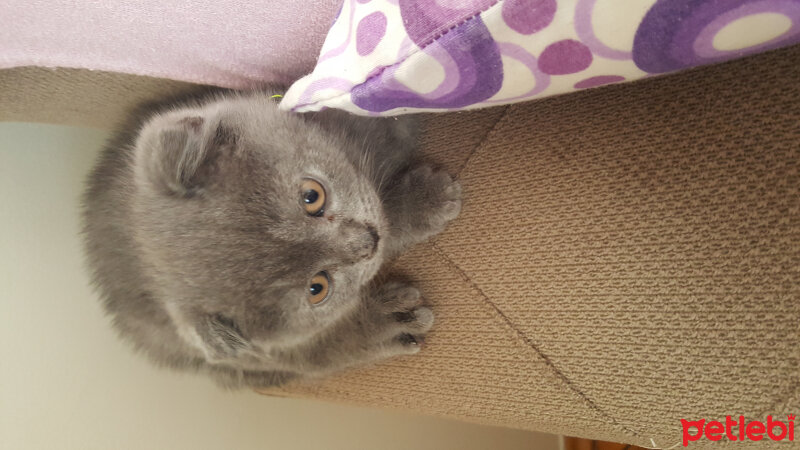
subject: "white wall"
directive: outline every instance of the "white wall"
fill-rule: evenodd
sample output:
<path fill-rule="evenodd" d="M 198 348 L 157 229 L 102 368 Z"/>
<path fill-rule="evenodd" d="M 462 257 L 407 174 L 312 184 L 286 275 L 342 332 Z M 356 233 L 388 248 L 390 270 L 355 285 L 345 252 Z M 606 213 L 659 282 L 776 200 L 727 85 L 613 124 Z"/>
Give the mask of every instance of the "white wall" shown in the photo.
<path fill-rule="evenodd" d="M 558 447 L 556 436 L 474 425 L 396 412 L 351 407 L 312 401 L 264 397 L 247 391 L 232 394 L 218 390 L 209 380 L 157 370 L 135 355 L 113 335 L 86 280 L 78 235 L 78 203 L 82 184 L 107 134 L 96 130 L 29 124 L 0 123 L 0 449 L 234 449 L 279 448 L 283 450 L 372 448 L 379 449 L 529 449 L 552 450 Z"/>

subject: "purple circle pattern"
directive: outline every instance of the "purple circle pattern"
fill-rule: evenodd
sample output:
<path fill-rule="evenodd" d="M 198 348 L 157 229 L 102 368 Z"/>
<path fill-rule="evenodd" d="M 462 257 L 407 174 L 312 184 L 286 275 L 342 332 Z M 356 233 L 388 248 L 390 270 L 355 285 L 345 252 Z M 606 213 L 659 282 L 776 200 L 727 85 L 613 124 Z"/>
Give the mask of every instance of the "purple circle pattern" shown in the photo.
<path fill-rule="evenodd" d="M 617 83 L 625 80 L 625 77 L 617 75 L 601 75 L 588 78 L 578 82 L 574 86 L 575 89 L 584 89 L 601 86 L 614 83 Z"/>
<path fill-rule="evenodd" d="M 562 75 L 576 73 L 584 70 L 590 66 L 593 59 L 591 50 L 579 41 L 571 40 L 562 40 L 549 45 L 540 55 L 538 65 L 540 70 L 545 73 L 551 75 Z"/>
<path fill-rule="evenodd" d="M 504 21 L 511 29 L 521 34 L 528 35 L 533 34 L 547 27 L 553 21 L 557 7 L 556 0 L 505 0 L 502 6 L 501 14 Z"/>
<path fill-rule="evenodd" d="M 714 63 L 734 57 L 787 45 L 800 41 L 800 6 L 796 0 L 659 0 L 647 13 L 636 31 L 633 48 L 633 60 L 637 67 L 644 71 L 652 73 L 663 73 L 704 64 Z M 792 20 L 792 27 L 789 32 L 771 41 L 748 48 L 729 52 L 718 52 L 713 50 L 713 29 L 719 31 L 723 26 L 733 20 L 752 14 L 757 12 L 774 12 L 784 14 Z"/>
<path fill-rule="evenodd" d="M 549 86 L 550 80 L 550 76 L 539 70 L 537 58 L 523 48 L 517 45 L 509 43 L 499 43 L 498 46 L 502 55 L 515 59 L 525 65 L 534 77 L 535 83 L 534 87 L 529 91 L 517 96 L 493 100 L 485 100 L 488 104 L 503 103 L 517 101 L 537 95 Z"/>
<path fill-rule="evenodd" d="M 606 58 L 618 60 L 628 60 L 633 56 L 631 51 L 620 50 L 609 47 L 600 41 L 595 35 L 592 23 L 592 16 L 594 9 L 597 0 L 579 0 L 576 6 L 574 20 L 576 33 L 580 40 L 596 55 Z"/>
<path fill-rule="evenodd" d="M 356 50 L 359 55 L 364 56 L 372 53 L 382 39 L 386 32 L 387 20 L 386 16 L 381 12 L 373 12 L 365 17 L 359 22 L 356 33 Z"/>
<path fill-rule="evenodd" d="M 366 111 L 373 112 L 382 112 L 401 107 L 424 108 L 461 108 L 485 101 L 500 90 L 503 81 L 502 62 L 497 44 L 491 37 L 488 29 L 478 15 L 472 19 L 444 34 L 440 38 L 421 49 L 440 63 L 445 70 L 445 81 L 433 92 L 426 95 L 413 91 L 399 82 L 396 73 L 403 65 L 399 64 L 388 67 L 377 75 L 354 87 L 351 91 L 351 99 L 355 105 Z"/>
<path fill-rule="evenodd" d="M 763 0 L 749 3 L 720 15 L 705 27 L 699 34 L 694 43 L 694 50 L 697 55 L 704 58 L 728 57 L 745 51 L 750 52 L 765 50 L 797 36 L 800 32 L 800 2 L 794 1 L 787 1 Z M 791 20 L 791 28 L 784 33 L 768 41 L 748 47 L 744 49 L 725 51 L 716 50 L 713 45 L 714 36 L 727 25 L 739 19 L 756 14 L 769 12 L 780 13 Z"/>
<path fill-rule="evenodd" d="M 381 66 L 368 59 L 358 61 L 359 66 L 368 69 L 363 82 L 353 82 L 341 77 L 320 75 L 303 89 L 295 109 L 314 104 L 314 93 L 325 90 L 339 92 L 368 115 L 378 115 L 397 108 L 459 109 L 479 104 L 509 103 L 547 94 L 553 76 L 581 74 L 572 88 L 585 89 L 642 77 L 642 73 L 631 69 L 629 61 L 649 76 L 703 64 L 711 63 L 800 42 L 800 0 L 655 0 L 636 29 L 631 48 L 612 48 L 601 41 L 595 33 L 592 21 L 599 0 L 577 0 L 573 11 L 559 11 L 559 0 L 382 0 L 399 10 L 404 31 L 396 36 L 403 40 L 385 48 L 397 48 L 396 61 Z M 352 55 L 367 59 L 386 38 L 391 14 L 370 0 L 343 0 L 335 23 L 341 22 L 341 33 L 335 35 L 337 45 L 320 57 L 319 62 L 332 58 L 345 64 Z M 778 13 L 789 19 L 792 25 L 779 36 L 741 49 L 721 50 L 714 47 L 715 36 L 728 25 L 740 19 L 762 13 Z M 444 72 L 444 78 L 433 90 L 417 91 L 400 81 L 398 70 L 411 70 L 414 77 L 424 76 L 409 58 L 420 51 L 437 62 Z M 509 73 L 504 73 L 502 56 L 518 61 L 530 71 L 535 83 L 527 92 L 508 98 L 492 99 L 506 83 L 520 83 Z M 519 40 L 548 28 L 558 27 L 554 35 L 558 36 L 562 26 L 576 33 L 577 39 L 537 42 L 546 46 L 537 58 Z M 483 21 L 488 17 L 495 21 L 492 26 L 505 27 L 512 42 L 497 41 Z M 618 74 L 600 72 L 609 60 L 622 61 Z M 356 21 L 356 8 L 368 15 Z M 602 8 L 618 8 L 616 4 L 608 2 Z M 605 58 L 602 64 L 593 64 L 595 58 Z M 555 23 L 557 11 L 565 19 Z"/>
<path fill-rule="evenodd" d="M 419 46 L 424 47 L 434 40 L 451 32 L 470 22 L 472 18 L 480 18 L 475 15 L 475 11 L 483 11 L 495 4 L 499 0 L 469 0 L 461 1 L 460 7 L 455 8 L 440 4 L 434 0 L 399 0 L 398 4 L 406 31 L 413 42 Z M 454 28 L 453 24 L 463 24 Z"/>

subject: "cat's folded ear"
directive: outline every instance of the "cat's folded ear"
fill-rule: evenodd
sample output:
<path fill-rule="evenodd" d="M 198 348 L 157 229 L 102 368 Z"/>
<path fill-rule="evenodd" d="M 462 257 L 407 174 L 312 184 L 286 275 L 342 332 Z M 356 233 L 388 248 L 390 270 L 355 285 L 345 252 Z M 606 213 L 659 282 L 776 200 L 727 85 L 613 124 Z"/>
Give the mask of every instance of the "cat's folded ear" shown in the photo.
<path fill-rule="evenodd" d="M 136 175 L 138 181 L 147 183 L 165 194 L 184 196 L 191 196 L 196 194 L 212 181 L 220 159 L 232 151 L 236 143 L 236 134 L 231 128 L 226 126 L 217 118 L 202 110 L 175 112 L 157 116 L 144 126 L 136 143 Z"/>
<path fill-rule="evenodd" d="M 242 334 L 235 322 L 221 315 L 203 315 L 195 322 L 195 331 L 198 338 L 195 342 L 203 352 L 210 363 L 216 363 L 234 359 L 244 353 L 248 352 L 252 348 L 251 344 Z"/>

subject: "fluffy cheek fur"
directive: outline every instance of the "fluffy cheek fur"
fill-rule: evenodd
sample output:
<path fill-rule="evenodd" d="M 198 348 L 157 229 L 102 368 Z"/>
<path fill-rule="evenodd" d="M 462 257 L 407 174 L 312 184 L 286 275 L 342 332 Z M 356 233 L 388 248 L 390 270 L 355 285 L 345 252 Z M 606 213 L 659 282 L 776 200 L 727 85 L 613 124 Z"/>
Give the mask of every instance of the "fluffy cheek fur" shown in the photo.
<path fill-rule="evenodd" d="M 143 129 L 135 146 L 133 173 L 135 192 L 131 199 L 135 239 L 153 283 L 152 287 L 178 331 L 178 335 L 208 361 L 216 364 L 237 360 L 250 366 L 279 349 L 289 348 L 318 334 L 345 315 L 352 313 L 360 300 L 362 287 L 372 279 L 384 261 L 382 236 L 388 235 L 388 226 L 375 186 L 336 145 L 322 134 L 309 133 L 308 123 L 285 123 L 278 127 L 263 112 L 252 114 L 241 106 L 222 103 L 203 108 L 187 108 L 154 117 Z M 322 184 L 326 200 L 323 213 L 316 217 L 303 210 L 300 187 L 304 179 L 313 179 Z M 322 305 L 308 303 L 308 280 L 322 272 L 329 277 L 332 292 Z M 292 126 L 306 129 L 286 133 Z"/>

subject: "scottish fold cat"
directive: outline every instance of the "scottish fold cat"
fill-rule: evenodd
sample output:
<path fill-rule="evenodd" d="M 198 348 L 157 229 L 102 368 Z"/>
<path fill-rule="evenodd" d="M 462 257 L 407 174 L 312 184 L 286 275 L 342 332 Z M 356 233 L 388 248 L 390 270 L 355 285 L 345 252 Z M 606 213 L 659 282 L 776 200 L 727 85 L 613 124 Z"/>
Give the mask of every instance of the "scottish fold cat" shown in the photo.
<path fill-rule="evenodd" d="M 220 92 L 141 111 L 107 146 L 90 177 L 84 200 L 84 232 L 88 263 L 104 307 L 119 334 L 158 365 L 203 372 L 226 387 L 265 387 L 297 378 L 315 378 L 396 356 L 416 353 L 434 320 L 433 312 L 423 304 L 419 289 L 399 281 L 376 281 L 379 268 L 406 249 L 441 232 L 461 211 L 460 185 L 447 174 L 415 162 L 414 149 L 418 132 L 414 119 L 362 118 L 331 111 L 302 116 L 279 111 L 270 91 L 244 93 Z"/>

